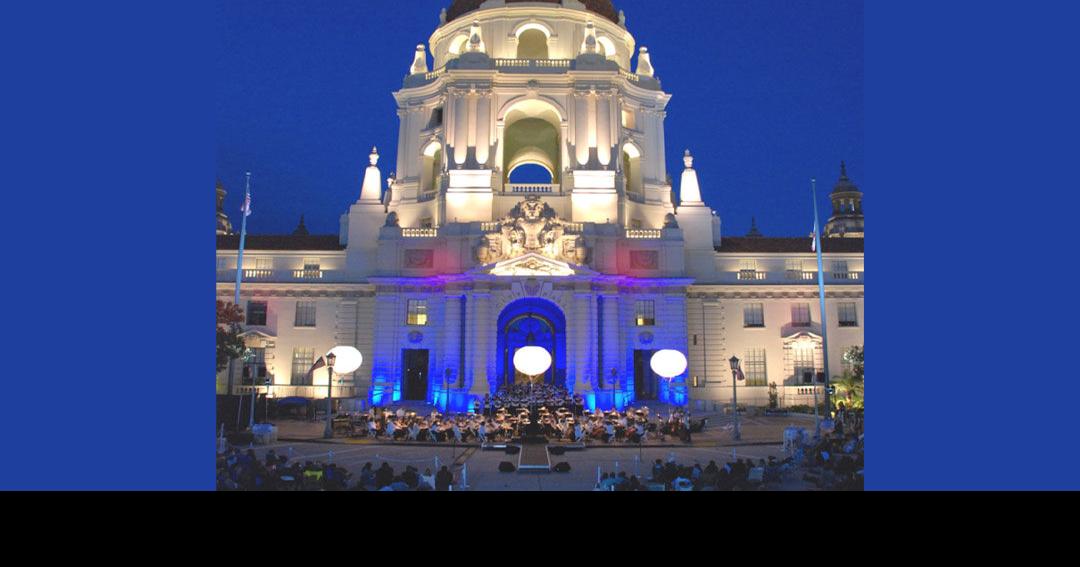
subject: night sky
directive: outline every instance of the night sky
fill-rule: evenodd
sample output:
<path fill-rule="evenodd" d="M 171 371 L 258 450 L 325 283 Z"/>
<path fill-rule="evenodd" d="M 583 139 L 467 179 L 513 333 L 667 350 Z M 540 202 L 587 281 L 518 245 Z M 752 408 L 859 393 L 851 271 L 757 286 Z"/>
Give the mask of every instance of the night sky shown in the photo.
<path fill-rule="evenodd" d="M 766 236 L 808 235 L 813 221 L 809 198 L 809 178 L 817 177 L 822 223 L 830 212 L 827 196 L 838 176 L 840 161 L 846 159 L 849 175 L 868 195 L 872 219 L 874 188 L 863 175 L 863 0 L 614 0 L 639 44 L 648 47 L 664 90 L 673 94 L 666 124 L 668 170 L 678 191 L 682 152 L 689 147 L 695 155 L 705 201 L 722 215 L 724 236 L 744 236 L 754 215 Z M 218 13 L 217 176 L 229 192 L 225 210 L 238 226 L 245 170 L 253 172 L 254 215 L 248 219 L 250 234 L 290 233 L 303 213 L 311 233 L 337 234 L 340 215 L 358 198 L 364 168 L 372 145 L 380 147 L 383 178 L 395 169 L 398 121 L 392 91 L 400 89 L 418 43 L 426 43 L 447 0 L 220 0 Z"/>

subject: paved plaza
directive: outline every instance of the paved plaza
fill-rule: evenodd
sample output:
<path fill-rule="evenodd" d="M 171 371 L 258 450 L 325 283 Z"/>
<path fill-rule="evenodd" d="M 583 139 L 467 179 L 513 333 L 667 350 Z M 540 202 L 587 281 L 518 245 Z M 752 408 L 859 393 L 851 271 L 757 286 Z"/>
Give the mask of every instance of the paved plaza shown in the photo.
<path fill-rule="evenodd" d="M 477 444 L 453 445 L 374 441 L 366 439 L 321 439 L 324 425 L 320 422 L 300 421 L 278 423 L 280 440 L 274 444 L 254 447 L 260 460 L 271 449 L 293 461 L 330 461 L 356 474 L 369 462 L 377 469 L 384 461 L 399 472 L 410 464 L 423 473 L 426 469 L 437 470 L 439 466 L 451 464 L 455 479 L 454 490 L 481 491 L 591 491 L 596 487 L 598 473 L 624 472 L 646 480 L 650 475 L 652 463 L 657 459 L 672 460 L 685 466 L 699 463 L 704 467 L 712 460 L 722 465 L 735 459 L 785 459 L 782 442 L 784 428 L 794 425 L 813 432 L 814 418 L 796 415 L 783 417 L 745 416 L 741 418 L 742 439 L 738 442 L 732 441 L 730 416 L 715 414 L 696 417 L 710 417 L 709 425 L 703 433 L 694 435 L 691 445 L 669 437 L 666 441 L 653 441 L 641 447 L 637 445 L 590 443 L 585 450 L 571 450 L 560 456 L 551 456 L 552 464 L 567 462 L 572 469 L 567 473 L 501 473 L 498 469 L 500 462 L 509 461 L 517 465 L 517 457 L 502 450 L 484 450 Z M 798 479 L 788 479 L 780 490 L 804 490 L 811 488 Z"/>

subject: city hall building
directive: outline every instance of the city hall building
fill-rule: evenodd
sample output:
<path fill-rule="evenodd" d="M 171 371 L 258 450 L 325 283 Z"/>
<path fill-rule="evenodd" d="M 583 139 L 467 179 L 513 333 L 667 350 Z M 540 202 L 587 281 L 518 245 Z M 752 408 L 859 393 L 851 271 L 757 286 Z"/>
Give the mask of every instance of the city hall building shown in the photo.
<path fill-rule="evenodd" d="M 309 373 L 313 362 L 335 345 L 353 345 L 365 355 L 362 367 L 353 374 L 334 377 L 333 396 L 384 406 L 410 400 L 463 410 L 474 399 L 525 379 L 511 363 L 517 348 L 540 345 L 553 354 L 554 365 L 543 379 L 582 394 L 590 407 L 650 401 L 692 406 L 730 401 L 733 392 L 729 357 L 739 357 L 747 380 L 738 382 L 740 403 L 767 404 L 771 384 L 784 405 L 809 404 L 824 392 L 810 377 L 825 370 L 816 260 L 811 237 L 724 236 L 719 212 L 703 201 L 693 155 L 687 150 L 676 187 L 665 167 L 665 113 L 669 100 L 645 47 L 639 47 L 610 0 L 453 0 L 426 45 L 418 45 L 397 100 L 400 127 L 397 151 L 373 150 L 355 200 L 341 216 L 339 235 L 310 235 L 302 223 L 292 235 L 248 235 L 241 269 L 247 359 L 218 376 L 219 392 L 325 398 L 328 384 L 326 371 Z M 863 343 L 864 274 L 862 194 L 841 170 L 823 246 L 829 369 L 839 376 L 845 349 Z M 217 296 L 232 302 L 240 240 L 220 208 L 225 190 L 218 186 Z M 689 371 L 671 380 L 654 376 L 649 363 L 653 352 L 671 348 L 687 354 Z M 551 179 L 545 183 L 516 183 L 516 169 L 541 166 Z M 381 175 L 389 154 L 396 157 L 393 179 Z"/>

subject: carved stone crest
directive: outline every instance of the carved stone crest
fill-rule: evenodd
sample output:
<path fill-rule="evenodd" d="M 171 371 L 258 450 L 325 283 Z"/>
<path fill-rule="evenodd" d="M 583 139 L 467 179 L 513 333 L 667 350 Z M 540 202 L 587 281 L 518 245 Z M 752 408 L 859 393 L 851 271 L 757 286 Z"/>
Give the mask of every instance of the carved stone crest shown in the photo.
<path fill-rule="evenodd" d="M 476 250 L 476 260 L 485 265 L 533 253 L 549 258 L 581 265 L 587 261 L 589 251 L 582 236 L 571 231 L 551 207 L 536 196 L 531 196 L 517 205 L 505 218 L 489 226 L 490 232 L 483 236 Z"/>

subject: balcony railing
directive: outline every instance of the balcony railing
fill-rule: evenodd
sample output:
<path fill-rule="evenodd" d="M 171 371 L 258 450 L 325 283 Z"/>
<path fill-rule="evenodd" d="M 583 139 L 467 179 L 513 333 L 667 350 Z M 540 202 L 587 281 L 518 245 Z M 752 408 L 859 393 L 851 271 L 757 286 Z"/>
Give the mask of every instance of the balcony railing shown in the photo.
<path fill-rule="evenodd" d="M 626 239 L 643 240 L 657 240 L 662 238 L 662 231 L 658 229 L 626 229 Z"/>
<path fill-rule="evenodd" d="M 407 228 L 402 230 L 402 236 L 405 238 L 436 238 L 438 235 L 438 229 L 434 228 Z"/>
<path fill-rule="evenodd" d="M 498 69 L 528 69 L 532 68 L 541 69 L 571 69 L 573 60 L 549 60 L 527 59 L 512 59 L 500 58 L 495 60 L 495 67 Z"/>
<path fill-rule="evenodd" d="M 787 270 L 787 280 L 797 280 L 801 281 L 810 280 L 815 280 L 817 277 L 817 272 L 810 271 L 792 270 Z"/>
<path fill-rule="evenodd" d="M 559 191 L 560 186 L 555 184 L 506 184 L 504 193 L 523 194 L 552 194 Z"/>
<path fill-rule="evenodd" d="M 297 279 L 312 280 L 322 280 L 324 275 L 322 269 L 301 269 L 293 271 L 293 278 Z"/>
<path fill-rule="evenodd" d="M 737 275 L 737 280 L 746 280 L 757 281 L 766 280 L 768 274 L 765 272 L 753 270 L 740 270 Z"/>
<path fill-rule="evenodd" d="M 273 270 L 269 269 L 245 269 L 243 272 L 243 278 L 247 280 L 261 280 L 270 279 L 273 275 Z"/>
<path fill-rule="evenodd" d="M 862 280 L 862 272 L 853 272 L 849 271 L 847 272 L 833 272 L 832 277 L 837 280 Z"/>

